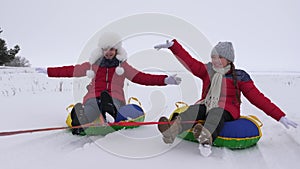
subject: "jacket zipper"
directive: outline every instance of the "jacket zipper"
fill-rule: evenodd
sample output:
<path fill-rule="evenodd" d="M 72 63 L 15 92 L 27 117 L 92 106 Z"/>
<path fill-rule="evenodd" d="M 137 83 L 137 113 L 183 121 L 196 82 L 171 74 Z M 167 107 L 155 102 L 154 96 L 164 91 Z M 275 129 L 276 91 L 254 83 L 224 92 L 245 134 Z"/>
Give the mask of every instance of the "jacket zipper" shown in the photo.
<path fill-rule="evenodd" d="M 108 82 L 108 68 L 106 68 L 106 90 L 108 90 L 109 83 Z"/>

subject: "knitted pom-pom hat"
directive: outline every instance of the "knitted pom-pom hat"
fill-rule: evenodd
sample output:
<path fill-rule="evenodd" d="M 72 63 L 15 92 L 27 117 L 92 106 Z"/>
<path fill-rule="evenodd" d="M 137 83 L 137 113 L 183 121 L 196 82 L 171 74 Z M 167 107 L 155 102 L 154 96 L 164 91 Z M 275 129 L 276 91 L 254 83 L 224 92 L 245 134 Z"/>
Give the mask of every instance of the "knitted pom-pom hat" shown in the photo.
<path fill-rule="evenodd" d="M 214 55 L 218 55 L 223 57 L 232 62 L 234 62 L 235 57 L 234 52 L 233 46 L 231 42 L 220 42 L 212 49 L 211 56 Z"/>

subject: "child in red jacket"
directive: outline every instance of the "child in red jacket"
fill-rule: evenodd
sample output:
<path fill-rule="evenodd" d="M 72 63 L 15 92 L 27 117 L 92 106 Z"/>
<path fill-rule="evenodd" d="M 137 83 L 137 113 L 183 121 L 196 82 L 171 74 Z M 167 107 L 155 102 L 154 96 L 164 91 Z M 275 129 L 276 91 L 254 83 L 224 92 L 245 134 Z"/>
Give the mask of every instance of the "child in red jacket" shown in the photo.
<path fill-rule="evenodd" d="M 171 125 L 167 124 L 158 125 L 158 129 L 163 135 L 164 142 L 169 144 L 173 143 L 175 138 L 179 133 L 188 129 L 193 128 L 194 137 L 199 140 L 199 148 L 202 155 L 207 156 L 211 153 L 211 147 L 212 143 L 216 138 L 220 132 L 224 124 L 224 122 L 238 119 L 240 116 L 241 92 L 254 105 L 276 120 L 280 122 L 287 128 L 290 126 L 297 127 L 297 124 L 285 117 L 285 113 L 259 91 L 254 84 L 248 73 L 242 70 L 236 69 L 233 63 L 235 58 L 233 46 L 231 42 L 220 42 L 212 49 L 211 56 L 211 62 L 205 64 L 191 57 L 189 53 L 175 40 L 171 41 L 167 41 L 165 44 L 156 45 L 154 49 L 169 48 L 178 60 L 192 73 L 203 81 L 202 92 L 202 97 L 195 105 L 191 105 L 188 109 L 172 119 L 175 122 Z M 181 121 L 195 121 L 198 120 L 205 120 L 204 127 L 200 124 L 181 124 Z M 170 121 L 165 117 L 161 117 L 159 121 L 164 122 Z"/>
<path fill-rule="evenodd" d="M 121 106 L 125 106 L 125 98 L 123 89 L 125 78 L 135 83 L 146 85 L 156 85 L 160 86 L 171 85 L 178 85 L 181 81 L 181 79 L 175 75 L 170 76 L 164 75 L 154 75 L 141 72 L 129 65 L 126 60 L 127 53 L 122 46 L 121 37 L 115 33 L 108 32 L 101 35 L 99 39 L 98 46 L 92 53 L 91 57 L 89 58 L 89 62 L 85 62 L 74 66 L 50 67 L 46 69 L 38 68 L 37 71 L 43 73 L 47 73 L 49 77 L 82 77 L 87 76 L 91 78 L 91 82 L 87 87 L 88 91 L 83 100 L 83 104 L 79 103 L 75 105 L 71 113 L 72 122 L 72 126 L 79 126 L 93 121 L 101 115 L 106 121 L 108 116 L 114 118 L 112 121 L 116 118 L 116 114 Z M 75 128 L 71 130 L 73 134 L 79 134 L 84 130 L 81 128 Z"/>

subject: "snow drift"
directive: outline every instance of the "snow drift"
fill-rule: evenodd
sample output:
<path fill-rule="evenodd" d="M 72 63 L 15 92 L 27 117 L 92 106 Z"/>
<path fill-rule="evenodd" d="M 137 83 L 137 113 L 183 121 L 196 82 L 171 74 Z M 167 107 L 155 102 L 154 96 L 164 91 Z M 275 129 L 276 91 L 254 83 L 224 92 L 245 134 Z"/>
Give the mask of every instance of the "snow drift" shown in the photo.
<path fill-rule="evenodd" d="M 45 168 L 70 168 L 74 169 L 91 168 L 118 168 L 122 167 L 139 168 L 159 168 L 168 166 L 170 168 L 208 168 L 212 169 L 227 168 L 262 168 L 267 169 L 296 168 L 299 164 L 298 160 L 300 156 L 300 137 L 299 128 L 287 130 L 279 123 L 267 116 L 243 98 L 242 109 L 243 115 L 253 114 L 260 118 L 264 125 L 262 129 L 263 136 L 257 145 L 248 149 L 232 151 L 226 148 L 213 148 L 212 156 L 208 158 L 200 156 L 197 148 L 197 144 L 177 138 L 174 145 L 164 145 L 156 126 L 144 126 L 134 129 L 122 130 L 103 137 L 99 136 L 87 137 L 73 136 L 69 131 L 57 131 L 34 133 L 4 137 L 0 137 L 0 160 L 1 168 L 9 169 L 28 168 L 32 169 Z M 74 103 L 74 81 L 70 79 L 59 79 L 49 78 L 45 75 L 36 73 L 33 68 L 0 68 L 0 97 L 1 107 L 0 130 L 4 131 L 59 126 L 66 126 L 65 121 L 68 113 L 64 110 L 69 104 Z M 285 112 L 290 119 L 300 124 L 298 96 L 300 92 L 300 73 L 274 72 L 252 72 L 251 76 L 258 88 Z M 155 121 L 162 115 L 170 115 L 175 108 L 174 103 L 186 97 L 181 95 L 179 86 L 161 87 L 145 87 L 127 82 L 126 93 L 127 97 L 133 96 L 139 99 L 146 114 L 146 121 Z M 184 77 L 185 73 L 180 71 L 178 75 Z M 188 99 L 187 103 L 192 104 Z"/>

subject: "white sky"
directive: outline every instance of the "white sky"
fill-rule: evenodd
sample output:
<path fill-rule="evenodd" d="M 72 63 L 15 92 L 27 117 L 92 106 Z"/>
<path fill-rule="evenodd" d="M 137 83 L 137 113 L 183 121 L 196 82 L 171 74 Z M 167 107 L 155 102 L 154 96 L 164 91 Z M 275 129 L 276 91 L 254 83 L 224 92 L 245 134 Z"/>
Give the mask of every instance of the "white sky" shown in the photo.
<path fill-rule="evenodd" d="M 1 0 L 0 21 L 0 26 L 2 29 L 1 38 L 5 39 L 10 49 L 17 44 L 21 46 L 21 51 L 19 55 L 25 57 L 29 60 L 33 67 L 40 67 L 67 65 L 76 63 L 81 51 L 89 39 L 99 30 L 106 25 L 112 22 L 127 16 L 151 12 L 167 14 L 178 17 L 190 23 L 202 32 L 213 45 L 220 41 L 233 41 L 236 54 L 236 64 L 238 68 L 242 68 L 251 71 L 300 71 L 298 53 L 300 34 L 300 1 L 296 0 L 253 0 L 249 1 L 229 0 L 225 1 L 221 0 L 212 0 L 208 1 L 200 0 L 188 0 L 176 2 L 173 0 L 153 0 L 149 1 L 133 0 L 120 1 L 114 0 L 34 0 Z"/>

